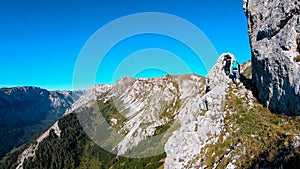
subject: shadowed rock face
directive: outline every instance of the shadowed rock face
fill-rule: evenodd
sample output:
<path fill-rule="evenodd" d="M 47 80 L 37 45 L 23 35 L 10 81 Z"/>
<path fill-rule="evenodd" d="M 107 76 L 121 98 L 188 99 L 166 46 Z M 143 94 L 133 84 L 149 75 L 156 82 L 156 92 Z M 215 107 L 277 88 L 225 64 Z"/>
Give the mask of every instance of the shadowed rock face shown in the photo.
<path fill-rule="evenodd" d="M 39 133 L 52 124 L 58 119 L 63 116 L 64 113 L 72 104 L 75 101 L 82 95 L 83 91 L 77 91 L 73 92 L 69 91 L 49 91 L 36 87 L 17 87 L 13 88 L 0 88 L 0 139 L 0 159 L 13 148 L 20 145 L 26 143 L 33 136 Z"/>
<path fill-rule="evenodd" d="M 244 0 L 244 8 L 248 21 L 250 43 L 252 50 L 252 57 L 253 81 L 256 85 L 259 93 L 259 97 L 264 104 L 272 111 L 291 115 L 295 114 L 300 115 L 300 63 L 294 59 L 299 56 L 300 38 L 300 0 L 273 0 L 269 1 L 255 0 Z"/>

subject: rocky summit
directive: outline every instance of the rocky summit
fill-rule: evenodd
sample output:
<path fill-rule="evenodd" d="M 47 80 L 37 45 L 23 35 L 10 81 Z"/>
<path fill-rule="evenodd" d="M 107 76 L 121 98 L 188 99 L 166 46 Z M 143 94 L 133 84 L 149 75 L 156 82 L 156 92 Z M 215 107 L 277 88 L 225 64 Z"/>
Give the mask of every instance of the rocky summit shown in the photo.
<path fill-rule="evenodd" d="M 201 155 L 201 151 L 205 152 L 206 146 L 215 144 L 218 141 L 221 134 L 224 130 L 224 121 L 226 114 L 224 107 L 225 103 L 226 90 L 228 87 L 229 78 L 224 73 L 222 64 L 223 56 L 221 56 L 216 64 L 208 74 L 207 77 L 206 84 L 202 90 L 210 88 L 210 91 L 205 91 L 208 93 L 200 93 L 197 90 L 186 100 L 181 103 L 187 106 L 179 111 L 178 118 L 181 126 L 179 130 L 175 131 L 165 146 L 165 148 L 167 155 L 165 166 L 165 168 L 181 168 L 200 167 L 201 163 L 200 159 L 205 158 L 205 154 Z"/>
<path fill-rule="evenodd" d="M 269 1 L 255 0 L 244 0 L 244 8 L 248 21 L 249 33 L 252 56 L 253 82 L 255 83 L 259 92 L 259 98 L 268 108 L 275 112 L 289 114 L 295 114 L 300 115 L 300 43 L 300 0 L 273 0 Z"/>

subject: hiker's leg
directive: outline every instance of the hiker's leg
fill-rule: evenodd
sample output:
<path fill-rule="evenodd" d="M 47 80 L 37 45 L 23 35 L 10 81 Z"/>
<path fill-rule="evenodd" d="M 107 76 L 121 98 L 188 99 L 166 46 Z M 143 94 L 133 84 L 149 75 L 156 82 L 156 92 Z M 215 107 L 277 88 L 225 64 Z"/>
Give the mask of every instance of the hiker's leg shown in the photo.
<path fill-rule="evenodd" d="M 230 75 L 230 67 L 228 66 L 226 67 L 227 75 L 227 76 Z"/>
<path fill-rule="evenodd" d="M 234 75 L 233 74 L 229 74 L 229 78 L 234 82 Z"/>
<path fill-rule="evenodd" d="M 238 75 L 237 70 L 233 70 L 233 76 L 234 82 L 236 82 L 238 78 Z"/>
<path fill-rule="evenodd" d="M 227 71 L 226 66 L 227 65 L 223 66 L 223 71 L 224 69 L 225 74 L 227 74 Z"/>

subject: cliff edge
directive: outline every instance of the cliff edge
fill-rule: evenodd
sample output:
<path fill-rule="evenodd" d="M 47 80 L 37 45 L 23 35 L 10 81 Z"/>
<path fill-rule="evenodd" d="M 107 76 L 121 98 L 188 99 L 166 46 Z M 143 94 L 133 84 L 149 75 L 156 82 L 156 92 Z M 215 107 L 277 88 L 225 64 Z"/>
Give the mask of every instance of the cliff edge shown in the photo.
<path fill-rule="evenodd" d="M 248 19 L 249 34 L 252 56 L 252 73 L 253 77 L 252 79 L 258 90 L 259 94 L 259 98 L 271 111 L 291 115 L 300 115 L 300 64 L 299 60 L 300 44 L 300 0 L 273 0 L 269 1 L 253 0 L 244 0 L 244 10 Z"/>

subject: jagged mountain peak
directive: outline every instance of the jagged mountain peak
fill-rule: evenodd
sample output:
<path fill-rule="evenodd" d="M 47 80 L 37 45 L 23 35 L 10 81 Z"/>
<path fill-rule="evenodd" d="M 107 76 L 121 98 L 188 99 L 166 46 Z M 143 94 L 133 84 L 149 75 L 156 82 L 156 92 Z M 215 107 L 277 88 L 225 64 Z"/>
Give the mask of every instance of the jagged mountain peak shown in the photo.
<path fill-rule="evenodd" d="M 171 127 L 178 113 L 181 103 L 185 99 L 191 95 L 198 95 L 204 91 L 204 86 L 205 82 L 204 78 L 194 74 L 189 75 L 173 76 L 169 75 L 161 77 L 146 79 L 126 77 L 121 79 L 112 86 L 105 88 L 108 90 L 95 94 L 92 89 L 87 92 L 88 93 L 97 95 L 91 96 L 87 94 L 83 95 L 75 105 L 73 111 L 79 113 L 79 118 L 82 121 L 86 120 L 87 116 L 92 117 L 98 112 L 106 111 L 108 109 L 113 111 L 106 115 L 107 120 L 113 127 L 118 129 L 125 135 L 120 137 L 119 143 L 115 143 L 112 145 L 103 145 L 109 141 L 105 140 L 98 140 L 99 145 L 113 148 L 108 150 L 120 155 L 124 155 L 148 137 L 150 137 L 156 134 L 156 128 Z M 81 123 L 83 127 L 91 137 L 99 137 L 99 135 L 95 135 L 94 130 L 89 129 L 91 121 L 88 123 Z M 116 135 L 113 130 L 109 135 Z M 83 114 L 81 110 L 88 110 L 91 109 L 91 111 L 85 111 Z M 77 106 L 78 102 L 82 106 Z M 162 147 L 160 151 L 164 151 Z M 94 126 L 95 130 L 97 126 Z"/>
<path fill-rule="evenodd" d="M 65 113 L 65 115 L 71 113 L 78 108 L 83 105 L 86 104 L 91 101 L 95 101 L 96 100 L 98 95 L 100 95 L 110 89 L 113 86 L 106 84 L 94 84 L 96 85 L 92 85 L 87 91 L 83 92 L 82 96 L 78 98 L 78 100 L 73 104 L 72 105 Z"/>
<path fill-rule="evenodd" d="M 16 90 L 35 90 L 33 89 L 46 90 L 39 87 L 33 86 L 20 86 L 18 87 L 14 87 L 6 88 L 2 88 L 0 89 L 6 92 L 10 92 Z"/>
<path fill-rule="evenodd" d="M 144 95 L 138 93 L 148 92 L 152 92 L 156 93 L 162 90 L 167 89 L 171 91 L 176 89 L 177 87 L 178 89 L 177 90 L 182 90 L 177 92 L 183 93 L 183 88 L 179 88 L 178 87 L 178 84 L 180 84 L 184 82 L 187 83 L 191 82 L 203 83 L 204 78 L 198 75 L 192 74 L 188 74 L 190 75 L 183 75 L 175 76 L 167 75 L 162 77 L 150 78 L 149 79 L 143 78 L 139 78 L 135 79 L 130 77 L 126 77 L 120 80 L 114 85 L 112 89 L 115 94 L 122 94 L 127 93 L 126 90 L 130 90 L 132 93 L 134 89 L 135 90 L 136 90 L 138 95 Z"/>
<path fill-rule="evenodd" d="M 22 87 L 4 88 L 3 88 L 0 90 L 13 97 L 19 100 L 24 100 L 26 97 L 35 95 L 36 96 L 44 96 L 49 95 L 49 91 L 46 90 L 38 87 L 30 86 L 22 86 Z"/>

